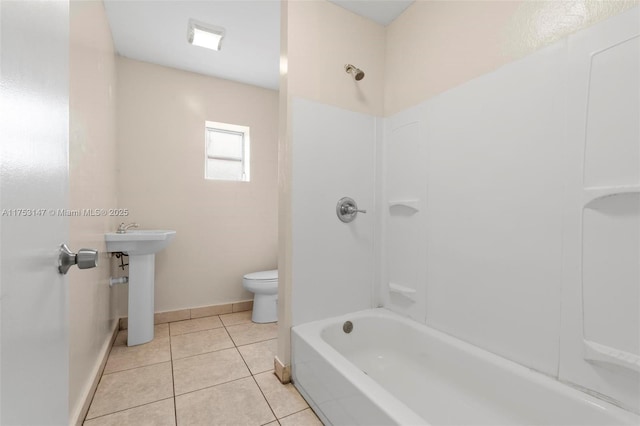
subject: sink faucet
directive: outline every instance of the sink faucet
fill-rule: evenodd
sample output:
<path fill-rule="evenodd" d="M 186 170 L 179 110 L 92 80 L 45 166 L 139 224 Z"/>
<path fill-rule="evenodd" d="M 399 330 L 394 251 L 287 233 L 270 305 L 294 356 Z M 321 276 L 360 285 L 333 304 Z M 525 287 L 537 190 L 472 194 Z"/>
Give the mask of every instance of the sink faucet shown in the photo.
<path fill-rule="evenodd" d="M 118 228 L 116 232 L 122 234 L 122 233 L 126 233 L 128 229 L 132 228 L 136 228 L 140 225 L 136 223 L 132 223 L 125 225 L 125 223 L 121 223 Z"/>

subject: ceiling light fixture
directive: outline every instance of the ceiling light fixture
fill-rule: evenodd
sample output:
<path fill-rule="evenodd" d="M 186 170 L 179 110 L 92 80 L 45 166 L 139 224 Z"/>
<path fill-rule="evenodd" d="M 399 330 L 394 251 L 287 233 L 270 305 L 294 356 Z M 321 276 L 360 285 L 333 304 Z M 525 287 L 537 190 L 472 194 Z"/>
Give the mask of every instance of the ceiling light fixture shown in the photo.
<path fill-rule="evenodd" d="M 188 42 L 194 45 L 218 51 L 221 49 L 221 44 L 223 37 L 224 39 L 225 32 L 224 28 L 207 24 L 191 19 L 190 18 L 188 28 Z"/>

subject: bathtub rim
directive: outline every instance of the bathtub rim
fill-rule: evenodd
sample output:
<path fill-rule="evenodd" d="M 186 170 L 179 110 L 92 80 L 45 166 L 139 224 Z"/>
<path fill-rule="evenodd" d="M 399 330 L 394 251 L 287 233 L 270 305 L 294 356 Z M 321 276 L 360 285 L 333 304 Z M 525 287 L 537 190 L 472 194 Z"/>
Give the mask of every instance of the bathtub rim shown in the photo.
<path fill-rule="evenodd" d="M 291 330 L 292 340 L 296 336 L 312 347 L 328 361 L 338 372 L 344 376 L 369 400 L 373 402 L 382 400 L 389 401 L 388 406 L 378 408 L 400 424 L 430 424 L 422 417 L 388 391 L 381 385 L 363 372 L 321 337 L 323 330 L 329 326 L 360 318 L 374 317 L 396 321 L 458 350 L 464 351 L 473 356 L 523 378 L 560 395 L 594 407 L 608 413 L 614 421 L 631 425 L 640 424 L 640 416 L 613 403 L 597 397 L 558 379 L 488 351 L 427 325 L 384 308 L 371 308 L 294 326 Z M 295 353 L 291 359 L 295 364 Z"/>

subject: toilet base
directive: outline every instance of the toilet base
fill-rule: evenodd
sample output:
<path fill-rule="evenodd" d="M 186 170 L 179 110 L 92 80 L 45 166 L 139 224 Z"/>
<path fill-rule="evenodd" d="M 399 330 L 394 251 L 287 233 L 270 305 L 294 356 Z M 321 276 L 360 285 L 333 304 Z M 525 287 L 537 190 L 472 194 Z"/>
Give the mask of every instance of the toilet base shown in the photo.
<path fill-rule="evenodd" d="M 266 323 L 277 322 L 277 293 L 272 295 L 266 294 L 254 294 L 252 317 L 252 321 L 256 323 Z"/>

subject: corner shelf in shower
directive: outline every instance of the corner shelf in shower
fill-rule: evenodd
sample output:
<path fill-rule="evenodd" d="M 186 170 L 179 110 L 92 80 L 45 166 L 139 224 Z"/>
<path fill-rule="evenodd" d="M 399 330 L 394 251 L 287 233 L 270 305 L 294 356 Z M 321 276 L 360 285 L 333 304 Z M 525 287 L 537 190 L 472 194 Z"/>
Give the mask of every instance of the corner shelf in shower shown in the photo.
<path fill-rule="evenodd" d="M 419 212 L 419 204 L 420 200 L 414 199 L 410 200 L 404 200 L 390 201 L 388 202 L 389 206 L 389 210 L 395 207 L 401 207 L 409 209 L 415 212 Z"/>
<path fill-rule="evenodd" d="M 638 355 L 617 349 L 585 339 L 583 340 L 584 350 L 584 355 L 585 359 L 613 364 L 624 367 L 637 372 L 640 372 L 640 356 Z"/>
<path fill-rule="evenodd" d="M 392 293 L 400 294 L 414 301 L 414 297 L 417 292 L 416 290 L 406 286 L 399 284 L 390 282 L 388 283 L 389 291 Z"/>
<path fill-rule="evenodd" d="M 585 207 L 598 200 L 608 197 L 631 194 L 640 194 L 640 185 L 621 185 L 617 186 L 585 187 L 583 193 L 583 202 Z"/>

